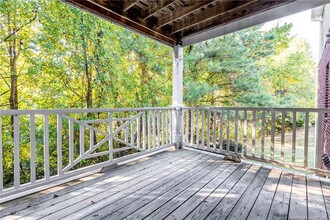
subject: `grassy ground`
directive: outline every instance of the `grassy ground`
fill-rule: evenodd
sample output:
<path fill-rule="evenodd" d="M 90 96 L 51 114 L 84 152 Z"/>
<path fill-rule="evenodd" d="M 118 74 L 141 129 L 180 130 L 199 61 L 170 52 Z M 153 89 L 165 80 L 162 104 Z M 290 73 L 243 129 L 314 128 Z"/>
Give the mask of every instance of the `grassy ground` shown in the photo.
<path fill-rule="evenodd" d="M 296 134 L 296 165 L 301 165 L 303 167 L 304 163 L 305 129 L 297 129 Z M 314 157 L 316 138 L 315 131 L 315 127 L 309 127 L 308 148 L 308 166 L 313 168 L 314 164 Z M 292 137 L 292 132 L 288 132 L 285 134 L 284 153 L 284 162 L 292 162 L 292 144 L 293 146 Z M 279 134 L 275 136 L 274 160 L 281 162 L 281 135 Z M 267 136 L 265 139 L 265 159 L 270 159 L 271 136 Z M 256 157 L 261 157 L 261 138 L 256 138 L 256 148 L 255 153 Z M 247 155 L 252 155 L 252 143 L 248 143 L 247 151 Z"/>

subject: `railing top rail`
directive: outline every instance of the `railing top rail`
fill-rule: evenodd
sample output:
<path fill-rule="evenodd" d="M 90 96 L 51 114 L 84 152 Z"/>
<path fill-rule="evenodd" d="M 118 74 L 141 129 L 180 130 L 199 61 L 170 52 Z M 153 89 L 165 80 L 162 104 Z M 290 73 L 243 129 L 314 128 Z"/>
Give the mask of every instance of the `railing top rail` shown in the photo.
<path fill-rule="evenodd" d="M 162 110 L 175 110 L 175 107 L 146 107 L 142 108 L 114 108 L 84 109 L 58 109 L 50 110 L 46 109 L 34 110 L 0 110 L 0 115 L 15 115 L 38 114 L 66 114 L 81 113 L 112 112 L 138 111 Z M 262 111 L 297 112 L 317 112 L 321 113 L 326 112 L 330 112 L 330 109 L 320 108 L 276 108 L 270 107 L 272 108 L 266 107 L 187 107 L 185 106 L 181 109 L 186 109 L 209 110 L 233 110 Z"/>
<path fill-rule="evenodd" d="M 36 114 L 61 114 L 80 113 L 84 113 L 109 112 L 117 112 L 136 111 L 140 111 L 161 110 L 175 110 L 175 107 L 145 107 L 143 108 L 114 108 L 110 109 L 106 108 L 92 109 L 60 109 L 48 110 L 44 109 L 40 110 L 0 110 L 0 115 L 17 115 Z"/>
<path fill-rule="evenodd" d="M 270 107 L 272 108 L 264 107 L 182 107 L 182 109 L 188 109 L 207 110 L 238 110 L 257 111 L 271 111 L 290 112 L 321 112 L 319 113 L 326 112 L 330 112 L 330 109 L 320 108 L 276 108 Z"/>

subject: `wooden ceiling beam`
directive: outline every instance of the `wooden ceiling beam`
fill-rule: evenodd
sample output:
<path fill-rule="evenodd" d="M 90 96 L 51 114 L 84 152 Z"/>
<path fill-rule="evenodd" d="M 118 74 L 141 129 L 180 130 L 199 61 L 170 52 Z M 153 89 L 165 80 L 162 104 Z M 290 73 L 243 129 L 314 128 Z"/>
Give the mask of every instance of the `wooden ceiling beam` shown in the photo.
<path fill-rule="evenodd" d="M 174 21 L 183 17 L 188 14 L 200 9 L 201 8 L 209 4 L 215 1 L 213 0 L 198 0 L 197 2 L 192 5 L 191 6 L 179 8 L 169 15 L 164 17 L 160 17 L 158 20 L 157 25 L 157 27 L 162 27 Z"/>
<path fill-rule="evenodd" d="M 118 24 L 126 28 L 140 33 L 144 35 L 159 41 L 165 44 L 173 47 L 177 41 L 171 37 L 167 34 L 158 29 L 151 27 L 146 22 L 142 21 L 137 21 L 130 18 L 123 12 L 124 14 L 119 13 L 112 10 L 106 6 L 96 2 L 93 0 L 83 0 L 85 1 L 77 0 L 61 0 L 68 3 L 99 16 L 100 17 Z"/>
<path fill-rule="evenodd" d="M 246 18 L 275 8 L 287 4 L 297 1 L 295 0 L 280 0 L 276 1 L 272 0 L 264 0 L 262 1 L 251 1 L 250 4 L 243 7 L 239 7 L 229 11 L 225 13 L 225 16 L 218 16 L 211 19 L 205 20 L 202 22 L 200 22 L 193 26 L 190 26 L 190 28 L 183 29 L 182 34 L 182 38 L 188 36 L 208 30 L 212 28 L 220 27 Z"/>
<path fill-rule="evenodd" d="M 156 14 L 159 11 L 165 8 L 175 2 L 177 0 L 160 0 L 160 2 L 156 2 L 156 1 L 149 6 L 149 8 L 142 13 L 142 18 L 143 20 L 147 19 L 152 16 Z"/>
<path fill-rule="evenodd" d="M 257 25 L 265 23 L 273 20 L 285 17 L 292 14 L 296 13 L 327 4 L 329 0 L 308 1 L 304 0 L 296 0 L 291 2 L 287 2 L 283 4 L 278 5 L 269 10 L 264 10 L 261 12 L 255 12 L 251 15 L 246 15 L 242 18 L 236 19 L 237 20 L 221 24 L 217 26 L 214 25 L 210 26 L 204 26 L 204 28 L 200 28 L 194 27 L 186 30 L 181 34 L 185 36 L 182 40 L 182 45 L 185 46 L 191 45 L 200 42 L 231 33 L 247 28 Z"/>
<path fill-rule="evenodd" d="M 135 5 L 139 0 L 123 0 L 123 11 L 125 12 Z"/>
<path fill-rule="evenodd" d="M 100 17 L 118 24 L 124 27 L 140 33 L 172 47 L 178 42 L 183 41 L 186 45 L 210 38 L 211 37 L 200 37 L 205 33 L 207 35 L 211 33 L 213 37 L 238 30 L 237 26 L 245 28 L 259 22 L 254 21 L 250 21 L 252 16 L 256 21 L 259 15 L 263 15 L 266 11 L 272 11 L 276 8 L 292 2 L 299 2 L 294 6 L 300 8 L 302 4 L 307 4 L 306 9 L 311 8 L 312 5 L 320 5 L 316 2 L 325 2 L 329 0 L 308 1 L 304 0 L 61 0 L 84 10 L 88 11 Z M 241 20 L 249 20 L 250 23 L 241 25 Z M 232 27 L 228 30 L 230 24 L 236 25 L 236 29 Z M 292 7 L 289 9 L 293 11 L 297 10 Z M 216 29 L 220 32 L 210 32 Z M 194 36 L 199 36 L 194 40 Z"/>
<path fill-rule="evenodd" d="M 239 9 L 240 8 L 244 9 L 244 10 L 251 6 L 251 3 L 257 3 L 258 1 L 259 0 L 255 0 L 233 1 L 227 1 L 229 0 L 219 3 L 215 6 L 206 10 L 206 12 L 201 12 L 192 17 L 189 17 L 185 19 L 183 19 L 175 24 L 172 28 L 171 34 L 173 34 L 193 26 L 198 25 L 198 24 L 212 19 L 216 17 L 221 17 L 225 14 L 229 14 L 229 13 Z"/>

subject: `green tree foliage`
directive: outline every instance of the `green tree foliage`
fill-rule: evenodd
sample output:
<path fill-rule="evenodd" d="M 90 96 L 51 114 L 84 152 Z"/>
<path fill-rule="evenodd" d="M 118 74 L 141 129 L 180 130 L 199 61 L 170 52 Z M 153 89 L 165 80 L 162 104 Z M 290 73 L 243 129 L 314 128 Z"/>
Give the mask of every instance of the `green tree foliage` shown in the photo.
<path fill-rule="evenodd" d="M 314 105 L 315 87 L 315 66 L 310 51 L 309 45 L 302 39 L 290 36 L 291 24 L 286 24 L 282 26 L 277 26 L 267 31 L 262 30 L 261 26 L 257 26 L 191 46 L 186 49 L 185 78 L 185 101 L 187 105 L 244 106 L 277 107 L 311 107 Z"/>
<path fill-rule="evenodd" d="M 1 61 L 1 90 L 0 105 L 5 108 L 35 109 L 44 108 L 85 108 L 116 107 L 166 106 L 170 105 L 171 97 L 171 49 L 167 47 L 89 14 L 55 0 L 48 1 L 42 0 L 25 1 L 21 0 L 4 0 L 0 2 L 1 6 L 0 20 L 1 24 L 0 41 Z M 8 100 L 13 96 L 18 101 L 11 106 Z M 9 50 L 12 48 L 17 49 L 14 53 Z M 11 84 L 14 80 L 17 86 Z"/>
<path fill-rule="evenodd" d="M 57 1 L 33 0 L 28 1 L 16 0 L 2 0 L 0 11 L 1 30 L 0 34 L 1 72 L 0 106 L 5 109 L 78 108 L 160 106 L 169 106 L 171 99 L 171 49 L 153 41 Z M 185 105 L 250 106 L 313 106 L 315 81 L 314 70 L 315 65 L 311 58 L 309 46 L 304 40 L 290 36 L 291 25 L 287 24 L 264 31 L 261 25 L 187 47 L 185 51 Z"/>

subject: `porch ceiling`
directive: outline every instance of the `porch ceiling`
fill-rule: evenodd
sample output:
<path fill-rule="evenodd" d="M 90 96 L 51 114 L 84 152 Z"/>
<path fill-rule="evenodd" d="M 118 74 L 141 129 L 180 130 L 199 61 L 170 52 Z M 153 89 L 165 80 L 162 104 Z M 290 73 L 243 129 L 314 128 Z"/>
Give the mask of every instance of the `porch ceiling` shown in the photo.
<path fill-rule="evenodd" d="M 127 28 L 136 31 L 168 45 L 173 46 L 179 43 L 185 45 L 191 44 L 228 33 L 232 32 L 284 16 L 324 4 L 330 0 L 63 0 L 63 1 L 93 13 L 101 17 L 114 22 Z"/>

